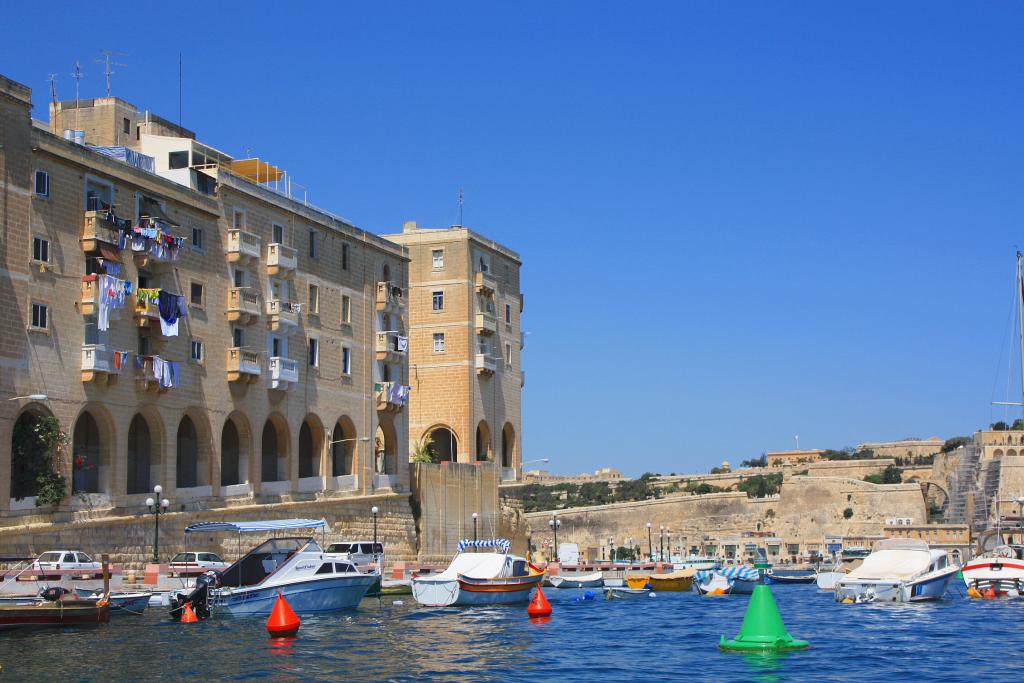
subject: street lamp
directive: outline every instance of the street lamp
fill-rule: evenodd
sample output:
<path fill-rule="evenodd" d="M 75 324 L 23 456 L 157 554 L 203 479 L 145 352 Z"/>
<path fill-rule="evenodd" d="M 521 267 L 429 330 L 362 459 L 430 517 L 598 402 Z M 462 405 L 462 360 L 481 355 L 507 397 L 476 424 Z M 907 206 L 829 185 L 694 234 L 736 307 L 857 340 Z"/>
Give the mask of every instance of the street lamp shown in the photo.
<path fill-rule="evenodd" d="M 627 547 L 629 550 L 629 554 L 628 559 L 631 563 L 633 559 L 633 541 L 632 537 L 627 537 Z"/>
<path fill-rule="evenodd" d="M 651 533 L 652 523 L 647 521 L 646 525 L 648 533 L 649 543 L 649 561 L 653 561 L 653 546 Z"/>
<path fill-rule="evenodd" d="M 555 561 L 559 562 L 559 550 L 557 536 L 558 527 L 561 526 L 561 520 L 558 520 L 554 512 L 552 513 L 551 518 L 548 523 L 553 532 L 554 544 L 553 552 L 554 552 Z"/>
<path fill-rule="evenodd" d="M 377 553 L 378 531 L 377 521 L 378 517 L 379 509 L 377 506 L 372 506 L 371 511 L 373 518 L 373 552 L 374 564 L 377 564 Z M 382 573 L 382 568 L 378 567 L 378 568 Z"/>
<path fill-rule="evenodd" d="M 615 560 L 614 545 L 614 541 L 613 537 L 609 537 L 608 541 L 609 549 L 609 558 L 613 564 Z"/>
<path fill-rule="evenodd" d="M 664 535 L 665 529 L 664 525 L 660 525 L 660 539 L 659 562 L 664 561 Z"/>
<path fill-rule="evenodd" d="M 159 521 L 161 512 L 166 512 L 169 507 L 169 501 L 165 498 L 160 500 L 160 495 L 162 492 L 162 486 L 156 485 L 153 490 L 156 495 L 156 499 L 151 497 L 146 499 L 146 504 L 149 511 L 154 514 L 155 524 L 155 530 L 153 546 L 153 564 L 159 564 Z"/>
<path fill-rule="evenodd" d="M 473 527 L 474 553 L 477 552 L 477 548 L 476 543 L 478 538 L 477 533 L 478 513 L 474 512 L 472 513 Z"/>
<path fill-rule="evenodd" d="M 672 563 L 672 553 L 673 555 L 672 546 L 672 533 L 670 529 L 667 529 L 667 537 L 668 557 L 668 561 Z"/>

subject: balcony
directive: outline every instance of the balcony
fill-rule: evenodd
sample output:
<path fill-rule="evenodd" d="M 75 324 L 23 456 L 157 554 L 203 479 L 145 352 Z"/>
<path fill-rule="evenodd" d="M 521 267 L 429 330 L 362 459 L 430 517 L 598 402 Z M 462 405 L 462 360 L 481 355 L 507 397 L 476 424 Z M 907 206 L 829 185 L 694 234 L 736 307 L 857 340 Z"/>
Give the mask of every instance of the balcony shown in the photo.
<path fill-rule="evenodd" d="M 487 354 L 481 353 L 477 353 L 475 357 L 475 363 L 476 373 L 479 375 L 493 375 L 496 370 L 496 360 Z"/>
<path fill-rule="evenodd" d="M 272 276 L 283 277 L 287 278 L 293 276 L 297 267 L 297 252 L 294 248 L 288 247 L 279 243 L 272 243 L 268 245 L 267 254 L 267 273 Z"/>
<path fill-rule="evenodd" d="M 121 367 L 114 357 L 115 353 L 102 345 L 94 344 L 87 344 L 82 346 L 81 382 L 95 382 L 99 384 L 115 384 L 119 376 Z"/>
<path fill-rule="evenodd" d="M 154 324 L 159 324 L 159 310 L 158 303 L 147 299 L 141 300 L 136 298 L 135 302 L 134 317 L 137 327 L 144 328 Z"/>
<path fill-rule="evenodd" d="M 277 299 L 268 299 L 266 302 L 266 312 L 268 319 L 268 326 L 271 331 L 287 331 L 298 326 L 299 322 L 299 314 L 294 305 L 288 302 Z"/>
<path fill-rule="evenodd" d="M 144 391 L 166 393 L 171 386 L 162 386 L 161 378 L 157 373 L 157 364 L 158 356 L 147 355 L 149 356 L 138 356 L 135 373 L 135 379 L 138 388 Z"/>
<path fill-rule="evenodd" d="M 374 384 L 374 389 L 376 400 L 376 409 L 379 411 L 396 413 L 402 411 L 408 401 L 409 388 L 397 382 L 380 382 Z"/>
<path fill-rule="evenodd" d="M 298 382 L 298 362 L 287 357 L 269 357 L 270 388 L 283 391 L 287 391 Z"/>
<path fill-rule="evenodd" d="M 374 474 L 374 489 L 387 489 L 397 492 L 399 489 L 399 479 L 398 475 L 386 474 Z"/>
<path fill-rule="evenodd" d="M 119 232 L 113 220 L 108 220 L 106 212 L 96 211 L 85 211 L 84 216 L 84 223 L 80 242 L 83 252 L 90 252 L 98 251 L 101 245 L 112 246 L 116 247 L 118 243 Z"/>
<path fill-rule="evenodd" d="M 376 360 L 391 363 L 396 363 L 401 362 L 406 357 L 408 349 L 408 338 L 393 332 L 383 331 L 385 332 L 377 332 L 375 336 L 375 346 Z"/>
<path fill-rule="evenodd" d="M 476 312 L 475 325 L 476 333 L 480 335 L 493 335 L 497 330 L 497 326 L 495 314 L 488 312 Z"/>
<path fill-rule="evenodd" d="M 92 315 L 97 313 L 100 300 L 100 296 L 98 282 L 99 276 L 95 275 L 87 275 L 82 277 L 80 303 L 79 310 L 82 315 Z"/>
<path fill-rule="evenodd" d="M 232 347 L 227 350 L 227 378 L 229 382 L 244 382 L 251 383 L 257 381 L 261 374 L 260 358 L 258 352 L 246 350 L 236 347 Z"/>
<path fill-rule="evenodd" d="M 255 234 L 238 229 L 230 229 L 228 233 L 228 241 L 226 250 L 228 263 L 246 264 L 252 261 L 258 261 L 261 254 L 261 238 Z"/>
<path fill-rule="evenodd" d="M 474 278 L 475 292 L 485 296 L 492 296 L 496 290 L 497 282 L 495 277 L 489 273 L 480 271 L 475 273 Z"/>
<path fill-rule="evenodd" d="M 244 287 L 237 287 L 228 289 L 227 317 L 229 321 L 244 324 L 248 324 L 257 320 L 261 315 L 258 291 L 252 288 Z"/>
<path fill-rule="evenodd" d="M 397 286 L 394 282 L 387 281 L 377 282 L 376 289 L 376 297 L 375 302 L 376 310 L 384 312 L 396 311 L 405 306 L 404 292 L 401 287 Z"/>

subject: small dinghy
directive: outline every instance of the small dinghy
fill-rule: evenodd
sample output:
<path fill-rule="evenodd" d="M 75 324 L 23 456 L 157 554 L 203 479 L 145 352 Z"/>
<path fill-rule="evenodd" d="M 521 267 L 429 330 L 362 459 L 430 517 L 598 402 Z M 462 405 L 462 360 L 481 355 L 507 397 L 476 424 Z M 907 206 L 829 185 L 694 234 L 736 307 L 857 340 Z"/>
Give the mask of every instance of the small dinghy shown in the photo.
<path fill-rule="evenodd" d="M 615 599 L 624 599 L 641 598 L 649 596 L 654 598 L 655 594 L 650 588 L 605 587 L 604 591 L 606 599 L 610 600 Z"/>
<path fill-rule="evenodd" d="M 126 613 L 140 615 L 150 603 L 152 592 L 138 592 L 127 592 L 111 593 L 109 597 L 110 610 L 112 614 Z M 102 597 L 102 591 L 75 587 L 75 593 L 78 599 L 94 602 L 99 601 Z"/>
<path fill-rule="evenodd" d="M 549 577 L 550 584 L 555 588 L 562 589 L 569 589 L 592 588 L 605 586 L 602 572 L 594 572 L 594 573 L 572 576 L 553 575 Z"/>
<path fill-rule="evenodd" d="M 768 569 L 765 573 L 764 580 L 765 584 L 808 584 L 815 583 L 817 578 L 817 573 L 813 571 L 805 572 L 800 572 L 796 571 L 783 573 L 779 573 L 772 569 Z"/>

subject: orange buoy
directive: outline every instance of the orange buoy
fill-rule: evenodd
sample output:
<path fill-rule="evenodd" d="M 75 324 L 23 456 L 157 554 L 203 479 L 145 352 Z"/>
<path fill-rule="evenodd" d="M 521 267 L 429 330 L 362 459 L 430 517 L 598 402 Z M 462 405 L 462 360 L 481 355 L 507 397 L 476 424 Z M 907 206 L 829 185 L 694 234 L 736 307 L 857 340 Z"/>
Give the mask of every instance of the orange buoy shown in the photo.
<path fill-rule="evenodd" d="M 527 609 L 527 613 L 531 618 L 540 617 L 547 617 L 553 612 L 550 604 L 544 595 L 540 587 L 538 586 L 534 597 Z"/>
<path fill-rule="evenodd" d="M 267 622 L 266 627 L 271 637 L 278 638 L 292 637 L 296 634 L 300 626 L 300 620 L 287 602 L 283 597 L 280 591 L 278 591 L 278 596 Z"/>
<path fill-rule="evenodd" d="M 183 623 L 195 623 L 199 621 L 196 615 L 191 606 L 191 602 L 186 602 L 184 610 L 180 621 Z"/>

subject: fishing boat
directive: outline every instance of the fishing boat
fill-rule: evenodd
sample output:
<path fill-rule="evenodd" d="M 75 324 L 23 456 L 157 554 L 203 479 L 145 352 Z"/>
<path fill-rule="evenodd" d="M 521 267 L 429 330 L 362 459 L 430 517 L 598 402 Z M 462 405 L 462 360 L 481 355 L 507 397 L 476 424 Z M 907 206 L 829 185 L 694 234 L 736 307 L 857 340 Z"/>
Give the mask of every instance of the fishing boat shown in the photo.
<path fill-rule="evenodd" d="M 836 584 L 835 599 L 841 602 L 908 602 L 940 599 L 960 567 L 950 561 L 946 550 L 932 549 L 924 540 L 904 538 L 891 538 L 877 542 L 871 554 L 866 557 L 861 565 L 840 579 Z"/>
<path fill-rule="evenodd" d="M 607 587 L 604 587 L 604 593 L 607 600 L 618 599 L 628 599 L 648 597 L 655 597 L 654 591 L 650 588 Z"/>
<path fill-rule="evenodd" d="M 698 571 L 692 568 L 665 574 L 642 574 L 628 575 L 625 581 L 630 588 L 643 588 L 649 585 L 653 590 L 674 592 L 683 591 L 688 591 L 692 588 L 693 577 Z"/>
<path fill-rule="evenodd" d="M 413 596 L 419 604 L 426 606 L 459 606 L 505 604 L 524 604 L 529 601 L 532 589 L 540 584 L 546 574 L 524 558 L 509 554 L 510 544 L 506 539 L 472 540 L 464 538 L 457 546 L 457 553 L 447 568 L 441 573 L 413 578 L 412 583 Z M 493 548 L 499 552 L 464 552 L 469 549 L 476 550 L 481 548 Z"/>
<path fill-rule="evenodd" d="M 149 606 L 153 592 L 136 591 L 138 592 L 118 592 L 110 593 L 109 598 L 110 609 L 112 614 L 124 613 L 139 615 Z M 77 599 L 96 602 L 103 598 L 103 591 L 76 587 L 74 591 Z"/>
<path fill-rule="evenodd" d="M 757 569 L 743 565 L 727 566 L 717 570 L 706 570 L 697 572 L 693 579 L 698 591 L 704 594 L 704 587 L 719 588 L 724 585 L 729 585 L 729 594 L 751 594 L 754 587 L 761 582 L 761 574 Z"/>
<path fill-rule="evenodd" d="M 65 626 L 104 623 L 109 622 L 110 612 L 109 603 L 105 600 L 94 601 L 71 598 L 66 593 L 54 600 L 45 599 L 29 604 L 0 604 L 0 629 L 10 629 L 22 627 L 55 626 Z"/>
<path fill-rule="evenodd" d="M 599 572 L 574 576 L 558 575 L 551 575 L 547 579 L 554 588 L 565 589 L 573 589 L 603 587 L 604 583 L 603 573 Z"/>
<path fill-rule="evenodd" d="M 815 583 L 817 578 L 817 573 L 813 571 L 808 571 L 780 570 L 772 568 L 765 571 L 763 579 L 765 584 L 777 584 L 781 585 L 794 584 L 808 584 Z"/>
<path fill-rule="evenodd" d="M 321 613 L 353 608 L 358 605 L 378 576 L 361 572 L 348 558 L 348 554 L 327 554 L 311 536 L 273 538 L 256 546 L 223 572 L 210 571 L 196 578 L 195 588 L 190 592 L 178 591 L 170 598 L 171 616 L 180 620 L 186 603 L 191 603 L 192 609 L 201 620 L 217 613 L 240 616 L 269 614 L 280 592 L 297 614 Z M 185 533 L 238 532 L 261 532 L 325 527 L 325 520 L 291 519 L 287 520 L 227 523 L 223 522 L 193 524 L 185 529 Z"/>
<path fill-rule="evenodd" d="M 996 598 L 1001 597 L 1021 597 L 1024 593 L 1024 545 L 1012 542 L 1024 533 L 1016 524 L 1015 528 L 1005 529 L 1001 527 L 983 532 L 977 543 L 978 554 L 962 567 L 962 576 L 970 597 Z"/>

